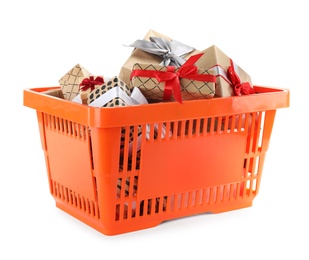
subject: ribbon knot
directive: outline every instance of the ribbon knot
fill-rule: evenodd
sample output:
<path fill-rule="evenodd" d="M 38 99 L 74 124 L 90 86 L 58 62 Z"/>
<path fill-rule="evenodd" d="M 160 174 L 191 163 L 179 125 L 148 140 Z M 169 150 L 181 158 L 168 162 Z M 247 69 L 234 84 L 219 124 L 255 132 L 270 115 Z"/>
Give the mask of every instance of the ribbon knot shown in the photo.
<path fill-rule="evenodd" d="M 233 88 L 235 94 L 239 96 L 244 95 L 254 94 L 255 93 L 249 82 L 244 82 L 242 83 L 239 76 L 235 70 L 234 64 L 232 60 L 230 58 L 230 65 L 227 70 L 227 76 L 230 81 Z"/>
<path fill-rule="evenodd" d="M 180 103 L 182 103 L 180 78 L 186 78 L 192 80 L 196 80 L 206 82 L 211 82 L 216 83 L 216 76 L 207 74 L 198 74 L 198 68 L 194 65 L 197 60 L 203 55 L 203 53 L 195 55 L 191 56 L 179 69 L 175 68 L 175 66 L 167 66 L 166 71 L 148 70 L 133 70 L 131 74 L 131 80 L 135 76 L 147 77 L 151 77 L 156 78 L 158 82 L 165 82 L 165 85 L 163 95 L 163 100 L 170 100 L 173 93 L 175 99 Z"/>
<path fill-rule="evenodd" d="M 172 59 L 171 58 L 173 57 L 173 53 L 171 51 L 167 51 L 165 54 L 164 53 L 162 57 L 164 58 L 164 60 Z M 170 61 L 169 62 L 170 64 Z"/>
<path fill-rule="evenodd" d="M 104 79 L 103 78 L 99 76 L 94 79 L 94 76 L 89 76 L 89 78 L 84 78 L 82 82 L 80 84 L 80 90 L 85 91 L 89 89 L 90 89 L 91 92 L 95 87 L 95 85 L 102 85 L 104 83 Z"/>

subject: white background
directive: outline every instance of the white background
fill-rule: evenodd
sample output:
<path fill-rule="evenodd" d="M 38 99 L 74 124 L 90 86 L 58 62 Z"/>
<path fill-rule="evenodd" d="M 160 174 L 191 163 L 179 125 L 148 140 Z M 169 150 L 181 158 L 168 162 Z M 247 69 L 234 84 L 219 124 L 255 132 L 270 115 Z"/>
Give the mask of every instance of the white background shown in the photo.
<path fill-rule="evenodd" d="M 21 1 L 12 0 L 0 2 L 0 45 L 1 105 L 0 206 L 0 259 L 104 259 L 187 259 L 282 259 L 309 259 L 308 238 L 309 227 L 308 222 L 308 131 L 306 127 L 309 97 L 308 88 L 308 29 L 309 21 L 308 10 L 305 6 L 306 1 L 273 1 L 269 0 L 249 1 L 236 0 L 232 1 L 150 1 L 133 0 L 129 1 L 78 1 Z M 266 160 L 259 194 L 250 208 L 214 215 L 201 215 L 169 221 L 151 229 L 115 236 L 105 236 L 56 208 L 53 198 L 49 193 L 45 163 L 40 143 L 35 110 L 23 106 L 23 89 L 58 85 L 58 79 L 78 62 L 96 75 L 115 76 L 133 49 L 123 46 L 143 37 L 150 28 L 201 50 L 215 44 L 251 75 L 254 84 L 290 89 L 291 95 L 291 107 L 278 110 Z"/>

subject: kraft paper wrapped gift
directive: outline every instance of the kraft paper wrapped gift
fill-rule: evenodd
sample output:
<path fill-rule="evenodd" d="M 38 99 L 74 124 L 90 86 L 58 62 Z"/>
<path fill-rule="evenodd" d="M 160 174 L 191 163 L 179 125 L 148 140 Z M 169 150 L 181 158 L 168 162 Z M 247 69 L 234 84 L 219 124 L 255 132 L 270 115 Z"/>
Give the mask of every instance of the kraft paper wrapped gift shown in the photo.
<path fill-rule="evenodd" d="M 83 104 L 88 104 L 88 94 L 97 87 L 103 86 L 104 80 L 103 76 L 90 76 L 82 79 L 81 77 L 79 80 L 82 80 L 79 85 L 80 87 L 80 98 Z"/>
<path fill-rule="evenodd" d="M 134 49 L 129 57 L 121 68 L 119 76 L 126 84 L 130 86 L 130 75 L 133 67 L 136 63 L 157 65 L 166 66 L 170 65 L 178 67 L 182 65 L 189 57 L 200 52 L 193 47 L 184 44 L 172 39 L 171 38 L 153 30 L 149 30 L 145 36 L 143 40 L 137 40 L 127 47 L 133 47 Z"/>
<path fill-rule="evenodd" d="M 71 100 L 80 94 L 80 84 L 84 78 L 86 78 L 90 76 L 94 76 L 91 73 L 79 64 L 77 64 L 60 79 L 59 82 L 61 89 L 63 93 L 64 99 L 69 100 Z"/>
<path fill-rule="evenodd" d="M 138 87 L 149 102 L 172 101 L 177 101 L 181 103 L 183 100 L 187 100 L 213 98 L 215 91 L 215 86 L 216 78 L 212 70 L 200 69 L 193 64 L 205 54 L 202 53 L 191 56 L 181 67 L 155 65 L 151 64 L 142 64 L 138 63 L 133 66 L 131 77 L 131 85 L 134 87 Z"/>
<path fill-rule="evenodd" d="M 222 51 L 215 45 L 213 45 L 203 51 L 204 55 L 196 62 L 196 66 L 200 68 L 210 69 L 215 71 L 215 75 L 217 76 L 215 97 L 227 97 L 229 96 L 253 94 L 254 93 L 252 85 L 251 77 L 240 67 Z"/>

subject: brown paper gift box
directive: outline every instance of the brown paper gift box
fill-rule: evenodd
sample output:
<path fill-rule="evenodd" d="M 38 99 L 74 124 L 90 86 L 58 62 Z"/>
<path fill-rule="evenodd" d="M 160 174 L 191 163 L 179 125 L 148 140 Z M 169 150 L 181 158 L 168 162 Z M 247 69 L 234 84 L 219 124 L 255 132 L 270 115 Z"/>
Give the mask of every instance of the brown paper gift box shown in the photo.
<path fill-rule="evenodd" d="M 88 104 L 88 94 L 93 90 L 103 85 L 104 81 L 104 80 L 103 76 L 88 76 L 90 77 L 83 78 L 79 78 L 80 82 L 79 87 L 80 85 L 80 97 L 82 101 L 83 104 Z"/>
<path fill-rule="evenodd" d="M 198 99 L 213 98 L 215 91 L 215 83 L 211 82 L 207 82 L 187 79 L 185 78 L 180 78 L 180 87 L 182 100 L 189 100 Z M 149 102 L 153 102 L 164 101 L 163 98 L 165 86 L 166 82 L 160 82 L 155 78 L 135 76 L 136 77 L 132 77 L 131 84 L 134 87 L 138 87 Z M 150 64 L 142 64 L 138 63 L 133 66 L 133 70 L 148 70 L 163 71 L 167 71 L 167 66 L 162 66 Z M 214 75 L 214 72 L 212 70 L 202 69 L 198 69 L 198 74 Z M 170 101 L 175 101 L 173 94 Z M 174 70 L 177 71 L 178 67 Z"/>
<path fill-rule="evenodd" d="M 60 79 L 59 82 L 61 89 L 63 93 L 64 99 L 71 100 L 79 94 L 80 94 L 80 84 L 82 80 L 83 79 L 93 75 L 92 74 L 79 64 L 77 64 Z"/>
<path fill-rule="evenodd" d="M 235 95 L 234 90 L 227 79 L 227 70 L 230 65 L 230 58 L 222 51 L 215 45 L 213 45 L 208 48 L 204 50 L 204 55 L 194 64 L 200 68 L 210 69 L 214 70 L 217 77 L 215 97 L 224 97 L 231 96 Z M 240 67 L 234 63 L 235 69 L 242 83 L 245 82 L 249 82 L 252 88 L 251 77 Z"/>
<path fill-rule="evenodd" d="M 132 51 L 132 52 L 130 56 L 126 61 L 122 67 L 119 73 L 119 78 L 121 78 L 126 84 L 130 86 L 131 82 L 130 81 L 130 76 L 133 66 L 137 63 L 144 64 L 148 64 L 159 65 L 162 61 L 162 57 L 157 56 L 153 54 L 148 53 L 140 49 L 136 48 Z M 158 37 L 163 38 L 168 40 L 172 40 L 171 38 L 153 30 L 149 30 L 147 34 L 145 35 L 144 39 L 149 41 L 149 37 Z M 200 51 L 195 50 L 183 57 L 186 59 L 195 54 L 200 53 Z"/>

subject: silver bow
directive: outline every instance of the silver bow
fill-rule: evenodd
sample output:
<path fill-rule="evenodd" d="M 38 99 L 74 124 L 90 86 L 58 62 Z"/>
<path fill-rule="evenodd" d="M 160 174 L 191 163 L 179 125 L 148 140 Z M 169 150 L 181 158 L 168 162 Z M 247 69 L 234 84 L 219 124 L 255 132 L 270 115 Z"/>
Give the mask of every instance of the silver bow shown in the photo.
<path fill-rule="evenodd" d="M 127 47 L 138 48 L 146 52 L 159 56 L 163 57 L 163 61 L 159 65 L 166 66 L 170 65 L 179 67 L 184 64 L 186 60 L 182 57 L 196 49 L 187 45 L 186 45 L 174 40 L 170 41 L 163 38 L 155 37 L 149 37 L 150 41 L 144 40 L 137 40 Z"/>

